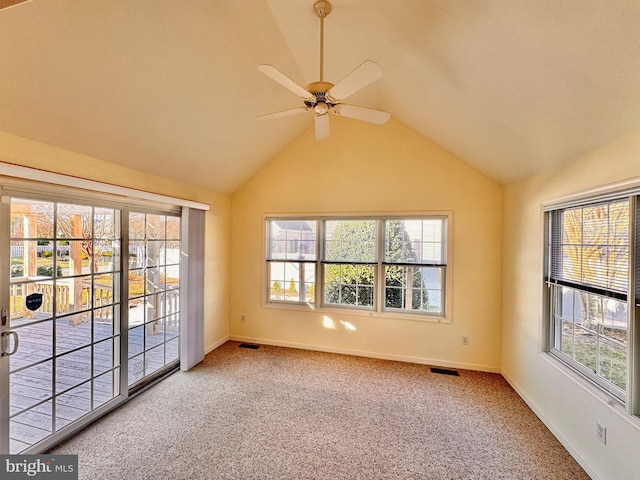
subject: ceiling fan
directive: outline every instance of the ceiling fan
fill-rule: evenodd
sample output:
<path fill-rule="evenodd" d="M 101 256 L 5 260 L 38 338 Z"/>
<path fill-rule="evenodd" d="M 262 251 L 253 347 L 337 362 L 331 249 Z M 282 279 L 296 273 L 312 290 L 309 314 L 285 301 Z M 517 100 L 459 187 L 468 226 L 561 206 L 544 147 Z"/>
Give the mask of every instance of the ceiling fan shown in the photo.
<path fill-rule="evenodd" d="M 379 124 L 383 124 L 390 119 L 390 113 L 343 103 L 343 100 L 381 77 L 383 73 L 381 67 L 376 63 L 370 60 L 365 61 L 339 82 L 335 85 L 323 80 L 324 18 L 331 12 L 331 4 L 325 0 L 319 0 L 314 3 L 314 11 L 320 19 L 320 80 L 312 83 L 303 88 L 271 65 L 264 64 L 258 66 L 258 70 L 302 98 L 305 106 L 256 117 L 260 119 L 267 119 L 278 118 L 305 112 L 312 110 L 315 114 L 315 137 L 319 140 L 329 137 L 329 113 L 342 116 Z"/>

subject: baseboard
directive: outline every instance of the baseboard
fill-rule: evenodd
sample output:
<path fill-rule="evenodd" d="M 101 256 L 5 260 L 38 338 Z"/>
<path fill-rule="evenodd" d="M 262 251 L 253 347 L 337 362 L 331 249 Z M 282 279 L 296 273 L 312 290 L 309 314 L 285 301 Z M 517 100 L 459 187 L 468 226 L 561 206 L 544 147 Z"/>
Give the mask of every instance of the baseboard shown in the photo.
<path fill-rule="evenodd" d="M 552 433 L 556 438 L 593 480 L 602 480 L 602 478 L 591 466 L 586 460 L 561 433 L 555 426 L 541 411 L 537 406 L 524 392 L 520 387 L 505 374 L 501 373 L 503 377 L 535 414 Z"/>
<path fill-rule="evenodd" d="M 206 347 L 205 346 L 204 353 L 205 355 L 216 349 L 225 343 L 230 340 L 230 336 L 227 335 L 221 339 Z"/>
<path fill-rule="evenodd" d="M 494 373 L 501 373 L 499 368 L 485 365 L 473 364 L 458 362 L 452 362 L 438 359 L 392 354 L 386 354 L 377 352 L 331 347 L 327 346 L 284 341 L 251 337 L 231 335 L 229 340 L 242 342 L 277 346 L 332 353 L 404 362 L 459 369 L 479 371 Z"/>

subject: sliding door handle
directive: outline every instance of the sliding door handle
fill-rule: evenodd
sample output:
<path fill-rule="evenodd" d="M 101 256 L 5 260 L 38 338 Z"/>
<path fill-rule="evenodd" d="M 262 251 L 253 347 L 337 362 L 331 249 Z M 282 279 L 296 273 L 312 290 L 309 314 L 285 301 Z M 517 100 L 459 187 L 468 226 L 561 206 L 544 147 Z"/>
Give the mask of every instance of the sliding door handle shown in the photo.
<path fill-rule="evenodd" d="M 0 356 L 9 356 L 14 354 L 18 350 L 19 344 L 19 338 L 17 333 L 13 331 L 3 332 L 0 336 Z M 10 340 L 10 336 L 14 337 L 13 350 L 9 351 Z"/>

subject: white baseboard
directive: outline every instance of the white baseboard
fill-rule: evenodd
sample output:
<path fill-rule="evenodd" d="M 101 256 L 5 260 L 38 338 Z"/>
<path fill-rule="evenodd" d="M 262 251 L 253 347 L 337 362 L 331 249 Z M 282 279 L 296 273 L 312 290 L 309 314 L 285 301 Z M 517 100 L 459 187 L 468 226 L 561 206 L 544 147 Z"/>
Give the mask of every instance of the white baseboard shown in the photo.
<path fill-rule="evenodd" d="M 501 373 L 503 377 L 536 415 L 577 462 L 593 480 L 602 480 L 602 478 L 591 466 L 586 460 L 561 433 L 550 420 L 546 417 L 532 400 L 520 389 L 516 383 L 511 380 L 508 376 L 503 373 Z"/>
<path fill-rule="evenodd" d="M 231 339 L 228 335 L 221 339 L 206 347 L 205 346 L 204 353 L 205 355 L 216 349 Z"/>
<path fill-rule="evenodd" d="M 442 367 L 480 371 L 494 373 L 500 373 L 499 368 L 485 365 L 472 364 L 460 362 L 452 362 L 438 359 L 392 354 L 386 354 L 377 352 L 339 348 L 318 345 L 259 338 L 231 335 L 228 340 L 258 344 L 295 348 L 306 350 L 325 352 L 372 358 L 428 365 Z"/>

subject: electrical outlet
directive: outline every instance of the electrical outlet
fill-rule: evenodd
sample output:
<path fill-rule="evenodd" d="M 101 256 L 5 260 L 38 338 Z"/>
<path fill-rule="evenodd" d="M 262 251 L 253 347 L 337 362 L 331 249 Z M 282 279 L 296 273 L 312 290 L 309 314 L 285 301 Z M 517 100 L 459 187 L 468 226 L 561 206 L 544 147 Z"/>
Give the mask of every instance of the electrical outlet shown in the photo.
<path fill-rule="evenodd" d="M 596 423 L 596 438 L 606 445 L 606 427 L 600 424 L 600 423 Z"/>
<path fill-rule="evenodd" d="M 461 341 L 462 345 L 469 345 L 469 336 L 465 335 L 464 334 L 461 338 Z"/>
<path fill-rule="evenodd" d="M 242 314 L 241 317 L 241 322 L 244 323 L 246 322 L 246 319 L 245 314 Z"/>

